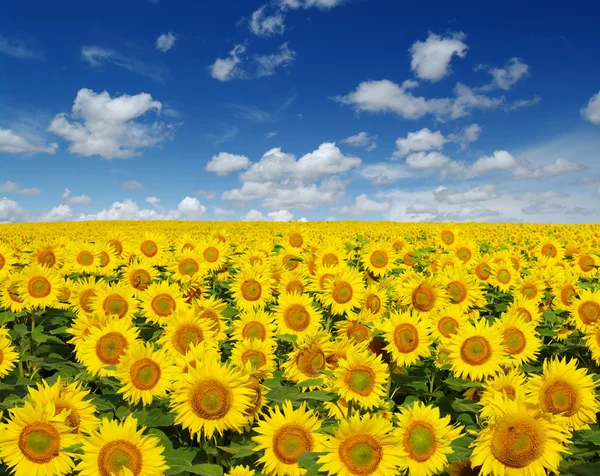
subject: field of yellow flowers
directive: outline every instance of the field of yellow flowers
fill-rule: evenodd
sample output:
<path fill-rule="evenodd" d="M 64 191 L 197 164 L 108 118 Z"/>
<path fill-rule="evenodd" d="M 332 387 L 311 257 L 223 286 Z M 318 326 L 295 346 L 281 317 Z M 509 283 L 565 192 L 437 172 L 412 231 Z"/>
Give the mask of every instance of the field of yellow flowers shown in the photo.
<path fill-rule="evenodd" d="M 285 223 L 96 222 L 92 223 L 3 225 L 0 233 L 0 475 L 41 476 L 279 475 L 542 476 L 553 473 L 577 476 L 600 475 L 600 402 L 596 388 L 600 385 L 600 226 L 518 225 L 487 224 Z"/>

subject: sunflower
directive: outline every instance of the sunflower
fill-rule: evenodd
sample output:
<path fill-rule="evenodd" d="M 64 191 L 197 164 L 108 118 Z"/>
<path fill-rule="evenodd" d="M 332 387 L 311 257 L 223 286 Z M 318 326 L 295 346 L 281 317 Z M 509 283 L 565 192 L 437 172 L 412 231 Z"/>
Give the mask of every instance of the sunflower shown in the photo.
<path fill-rule="evenodd" d="M 431 314 L 429 327 L 433 337 L 439 341 L 445 341 L 451 338 L 455 334 L 457 333 L 461 326 L 466 324 L 469 320 L 468 315 L 462 312 L 458 306 L 449 305 Z"/>
<path fill-rule="evenodd" d="M 474 257 L 471 263 L 471 267 L 473 275 L 481 282 L 488 282 L 492 276 L 492 267 L 493 263 L 490 255 L 486 254 L 481 254 L 475 257 Z"/>
<path fill-rule="evenodd" d="M 482 430 L 472 445 L 474 449 L 470 459 L 473 467 L 480 466 L 479 471 L 480 476 L 498 475 L 531 476 L 544 475 L 559 472 L 558 467 L 562 458 L 561 453 L 567 453 L 566 445 L 568 445 L 571 433 L 563 427 L 560 421 L 556 421 L 535 409 L 531 409 L 522 400 L 511 400 L 504 396 L 496 396 L 494 416 Z"/>
<path fill-rule="evenodd" d="M 214 240 L 206 241 L 198 244 L 198 246 L 193 250 L 203 257 L 207 269 L 215 271 L 219 269 L 227 262 L 227 245 L 223 242 L 215 239 Z"/>
<path fill-rule="evenodd" d="M 600 364 L 600 326 L 589 332 L 585 334 L 586 346 L 590 350 L 592 358 L 596 361 L 597 364 Z"/>
<path fill-rule="evenodd" d="M 203 342 L 212 347 L 218 347 L 216 335 L 211 322 L 197 316 L 193 309 L 187 306 L 184 306 L 176 311 L 170 318 L 168 324 L 164 327 L 163 332 L 158 342 L 162 347 L 175 354 L 185 355 L 188 351 L 191 345 L 196 345 Z"/>
<path fill-rule="evenodd" d="M 207 284 L 207 280 L 198 276 L 193 279 L 185 282 L 181 282 L 181 291 L 186 303 L 191 305 L 195 303 L 197 300 L 205 298 L 209 296 L 211 292 L 210 286 Z"/>
<path fill-rule="evenodd" d="M 287 237 L 287 244 L 294 248 L 302 248 L 306 244 L 305 242 L 306 230 L 303 228 L 298 228 L 293 230 Z"/>
<path fill-rule="evenodd" d="M 518 298 L 511 303 L 507 309 L 506 314 L 508 316 L 522 317 L 527 323 L 531 322 L 538 326 L 543 320 L 543 314 L 538 305 L 531 301 Z"/>
<path fill-rule="evenodd" d="M 163 259 L 168 250 L 168 244 L 164 236 L 150 232 L 146 232 L 142 238 L 135 244 L 133 252 L 135 256 L 149 264 L 159 264 L 163 262 Z"/>
<path fill-rule="evenodd" d="M 116 392 L 123 394 L 123 399 L 136 404 L 141 400 L 144 406 L 151 404 L 154 398 L 161 398 L 166 396 L 172 385 L 176 371 L 173 358 L 167 349 L 156 350 L 152 343 L 133 342 L 126 350 L 116 367 L 116 376 L 122 387 Z"/>
<path fill-rule="evenodd" d="M 407 470 L 409 474 L 414 475 L 430 476 L 437 474 L 444 469 L 448 462 L 447 455 L 453 452 L 451 446 L 452 442 L 461 436 L 462 428 L 450 425 L 450 416 L 441 417 L 438 407 L 426 405 L 420 402 L 416 402 L 409 407 L 404 407 L 398 415 L 398 428 L 397 433 L 402 442 L 400 446 L 402 461 L 399 469 Z"/>
<path fill-rule="evenodd" d="M 215 340 L 226 340 L 225 325 L 223 317 L 223 313 L 227 307 L 227 303 L 225 301 L 212 297 L 200 298 L 194 302 L 194 309 L 199 318 L 208 322 L 211 328 L 215 333 Z"/>
<path fill-rule="evenodd" d="M 61 269 L 64 265 L 64 249 L 59 246 L 58 244 L 42 243 L 35 248 L 31 254 L 29 259 L 31 265 L 37 265 L 56 270 Z"/>
<path fill-rule="evenodd" d="M 271 300 L 271 296 L 272 280 L 270 271 L 266 265 L 260 265 L 244 265 L 240 267 L 231 285 L 232 296 L 240 310 L 248 311 L 252 309 L 263 308 L 267 302 Z"/>
<path fill-rule="evenodd" d="M 483 390 L 480 396 L 479 403 L 482 407 L 481 413 L 481 417 L 485 419 L 490 419 L 495 415 L 493 403 L 498 395 L 504 395 L 511 400 L 519 399 L 524 401 L 526 394 L 525 390 L 526 378 L 520 369 L 513 369 L 505 373 L 499 373 L 487 379 L 484 383 Z"/>
<path fill-rule="evenodd" d="M 99 264 L 99 252 L 92 243 L 78 242 L 69 246 L 67 253 L 66 267 L 70 272 L 79 273 L 95 274 Z"/>
<path fill-rule="evenodd" d="M 316 263 L 317 267 L 333 267 L 345 264 L 345 251 L 343 250 L 344 246 L 339 239 L 333 238 L 335 239 L 328 239 L 324 244 L 324 246 L 319 249 L 316 254 Z"/>
<path fill-rule="evenodd" d="M 564 249 L 562 245 L 559 241 L 552 237 L 548 237 L 541 240 L 537 248 L 536 253 L 538 256 L 558 261 L 564 257 Z"/>
<path fill-rule="evenodd" d="M 162 476 L 169 468 L 165 462 L 164 449 L 159 443 L 159 439 L 154 436 L 143 436 L 144 427 L 137 428 L 137 420 L 130 415 L 122 421 L 103 419 L 99 429 L 83 441 L 81 460 L 77 466 L 80 476 L 114 475 L 157 476 Z"/>
<path fill-rule="evenodd" d="M 430 355 L 430 351 L 429 346 L 432 342 L 431 336 L 426 321 L 421 319 L 418 314 L 414 315 L 409 312 L 402 312 L 400 313 L 392 313 L 389 319 L 382 321 L 379 326 L 383 333 L 388 345 L 385 350 L 391 354 L 397 365 L 407 367 L 413 364 L 422 358 Z"/>
<path fill-rule="evenodd" d="M 374 276 L 380 277 L 389 273 L 394 266 L 395 253 L 391 245 L 384 241 L 372 241 L 362 249 L 362 259 L 364 267 Z"/>
<path fill-rule="evenodd" d="M 7 275 L 11 272 L 13 265 L 17 263 L 17 261 L 15 257 L 12 249 L 0 241 L 0 281 Z"/>
<path fill-rule="evenodd" d="M 600 261 L 597 256 L 593 253 L 589 251 L 582 251 L 574 255 L 573 258 L 574 267 L 579 275 L 589 278 L 594 278 L 598 273 L 598 268 L 600 265 Z"/>
<path fill-rule="evenodd" d="M 128 235 L 120 230 L 112 230 L 107 236 L 104 243 L 114 250 L 117 257 L 125 260 L 129 259 L 131 251 L 132 244 Z"/>
<path fill-rule="evenodd" d="M 190 344 L 186 354 L 173 353 L 175 359 L 175 363 L 179 370 L 186 373 L 190 367 L 195 368 L 198 363 L 203 361 L 206 359 L 211 359 L 221 363 L 222 358 L 219 347 L 212 344 L 212 342 L 204 341 L 197 344 Z"/>
<path fill-rule="evenodd" d="M 385 288 L 375 284 L 368 286 L 365 293 L 363 309 L 369 312 L 372 316 L 372 318 L 378 318 L 386 314 L 388 307 L 388 296 Z"/>
<path fill-rule="evenodd" d="M 264 464 L 264 471 L 267 475 L 288 476 L 300 476 L 306 473 L 305 469 L 299 467 L 298 462 L 299 457 L 306 452 L 321 452 L 325 441 L 325 436 L 318 432 L 322 423 L 312 410 L 308 410 L 305 403 L 301 404 L 298 409 L 294 410 L 291 401 L 287 400 L 282 404 L 282 409 L 278 408 L 271 409 L 268 415 L 253 428 L 257 434 L 252 440 L 258 444 L 253 451 L 265 451 L 258 462 Z"/>
<path fill-rule="evenodd" d="M 287 271 L 282 274 L 278 284 L 279 291 L 283 294 L 303 294 L 307 290 L 308 280 L 307 276 L 303 272 L 296 270 L 292 271 Z"/>
<path fill-rule="evenodd" d="M 225 475 L 223 476 L 255 476 L 255 471 L 251 469 L 247 466 L 239 465 L 236 466 L 234 466 L 230 467 L 228 472 L 223 474 Z"/>
<path fill-rule="evenodd" d="M 59 290 L 62 284 L 60 276 L 56 272 L 51 269 L 37 265 L 25 268 L 21 276 L 21 280 L 18 291 L 20 297 L 28 308 L 51 308 L 57 300 Z"/>
<path fill-rule="evenodd" d="M 0 378 L 2 378 L 11 372 L 15 366 L 15 362 L 19 361 L 19 355 L 12 343 L 8 334 L 8 330 L 3 327 L 0 327 Z"/>
<path fill-rule="evenodd" d="M 94 276 L 76 281 L 73 287 L 73 292 L 70 300 L 73 311 L 79 316 L 92 313 L 94 311 L 92 307 L 92 300 L 98 293 L 103 286 L 102 282 L 97 282 Z"/>
<path fill-rule="evenodd" d="M 457 233 L 451 227 L 443 227 L 439 234 L 439 238 L 442 246 L 447 247 L 451 247 L 455 242 L 457 238 Z"/>
<path fill-rule="evenodd" d="M 207 270 L 207 266 L 203 259 L 201 254 L 196 250 L 186 249 L 176 253 L 170 265 L 170 270 L 173 274 L 174 279 L 185 282 L 203 276 Z"/>
<path fill-rule="evenodd" d="M 244 339 L 236 343 L 232 350 L 230 360 L 233 365 L 248 374 L 259 375 L 263 378 L 270 378 L 277 369 L 277 362 L 274 350 L 277 346 L 276 342 L 272 340 L 268 340 L 262 341 L 258 339 Z"/>
<path fill-rule="evenodd" d="M 451 252 L 464 264 L 469 263 L 473 257 L 480 251 L 479 247 L 474 241 L 466 239 L 462 239 L 461 241 L 455 241 L 454 245 L 451 248 Z"/>
<path fill-rule="evenodd" d="M 578 290 L 577 285 L 579 279 L 578 275 L 572 272 L 564 272 L 559 274 L 553 281 L 552 286 L 552 293 L 554 297 L 552 302 L 554 309 L 569 311 L 573 303 L 573 299 L 577 297 Z"/>
<path fill-rule="evenodd" d="M 113 247 L 106 244 L 102 246 L 96 246 L 98 253 L 98 266 L 96 270 L 96 276 L 104 276 L 108 277 L 112 275 L 115 271 L 122 263 L 122 259 L 118 257 L 116 252 Z"/>
<path fill-rule="evenodd" d="M 64 310 L 69 309 L 71 305 L 70 301 L 73 293 L 74 287 L 72 281 L 68 279 L 64 279 L 58 291 L 57 299 L 58 299 L 54 306 L 55 309 L 60 309 Z"/>
<path fill-rule="evenodd" d="M 419 256 L 417 252 L 413 246 L 406 246 L 398 253 L 402 263 L 402 267 L 409 268 L 413 267 L 419 263 Z"/>
<path fill-rule="evenodd" d="M 449 304 L 449 299 L 445 289 L 439 278 L 430 276 L 425 276 L 415 273 L 411 273 L 405 281 L 400 281 L 397 290 L 398 300 L 402 305 L 407 306 L 416 313 L 421 314 L 421 313 L 429 315 L 429 313 L 434 312 Z"/>
<path fill-rule="evenodd" d="M 153 267 L 144 262 L 137 259 L 134 259 L 125 267 L 121 270 L 123 282 L 132 288 L 133 294 L 137 297 L 148 288 L 149 285 L 154 281 L 156 281 L 159 275 L 158 271 Z"/>
<path fill-rule="evenodd" d="M 600 322 L 600 290 L 580 289 L 577 297 L 573 299 L 572 304 L 569 310 L 571 322 L 582 332 L 585 333 L 592 330 L 597 327 Z"/>
<path fill-rule="evenodd" d="M 325 280 L 322 301 L 325 306 L 331 306 L 331 313 L 335 315 L 342 315 L 347 312 L 349 312 L 355 307 L 361 307 L 364 301 L 365 287 L 363 280 L 362 274 L 354 268 L 344 267 L 340 267 L 336 269 L 332 278 Z"/>
<path fill-rule="evenodd" d="M 174 246 L 175 252 L 182 252 L 188 250 L 195 250 L 197 246 L 197 239 L 186 233 L 179 238 L 176 245 Z"/>
<path fill-rule="evenodd" d="M 504 361 L 506 356 L 502 342 L 502 335 L 499 330 L 494 327 L 489 327 L 485 320 L 481 319 L 474 324 L 462 326 L 458 333 L 452 337 L 448 345 L 449 354 L 448 359 L 453 371 L 457 377 L 478 380 L 496 373 L 501 370 L 501 365 Z"/>
<path fill-rule="evenodd" d="M 114 376 L 116 371 L 110 368 L 117 365 L 126 351 L 136 340 L 138 336 L 138 332 L 137 328 L 133 327 L 129 320 L 122 320 L 114 317 L 107 320 L 105 324 L 100 324 L 96 327 L 92 327 L 88 328 L 89 335 L 85 336 L 79 340 L 79 343 L 76 348 L 76 354 L 77 360 L 81 362 L 91 374 L 102 376 Z"/>
<path fill-rule="evenodd" d="M 530 403 L 537 405 L 545 412 L 562 415 L 567 418 L 568 427 L 575 430 L 585 429 L 588 424 L 596 423 L 596 413 L 600 411 L 600 402 L 595 394 L 598 384 L 584 368 L 578 368 L 576 359 L 572 359 L 567 362 L 566 358 L 561 359 L 544 360 L 542 375 L 531 375 L 526 386 L 527 398 Z"/>
<path fill-rule="evenodd" d="M 326 285 L 329 280 L 333 279 L 336 273 L 339 268 L 338 266 L 317 266 L 314 275 L 311 276 L 311 280 L 308 287 L 308 290 L 316 293 L 315 298 L 321 302 L 323 302 L 323 294 Z"/>
<path fill-rule="evenodd" d="M 472 275 L 468 274 L 464 266 L 453 266 L 455 267 L 445 269 L 443 274 L 442 281 L 446 288 L 451 306 L 455 306 L 464 312 L 468 312 L 469 309 L 475 307 L 482 307 L 487 303 L 480 285 Z"/>
<path fill-rule="evenodd" d="M 511 264 L 503 263 L 498 263 L 493 265 L 492 270 L 492 274 L 491 283 L 503 292 L 507 292 L 510 288 L 514 286 L 519 276 L 518 273 Z"/>
<path fill-rule="evenodd" d="M 225 429 L 239 430 L 247 421 L 246 411 L 252 406 L 252 390 L 248 387 L 249 377 L 236 368 L 222 364 L 214 359 L 204 359 L 196 362 L 195 368 L 190 366 L 187 373 L 180 373 L 174 385 L 174 391 L 171 395 L 171 410 L 175 415 L 175 423 L 182 426 L 199 439 L 203 436 L 208 439 L 212 437 L 215 432 L 222 434 Z"/>
<path fill-rule="evenodd" d="M 26 400 L 23 406 L 9 410 L 10 416 L 6 423 L 0 424 L 0 457 L 11 470 L 15 476 L 58 476 L 71 473 L 74 468 L 73 458 L 75 455 L 66 450 L 78 443 L 77 436 L 71 432 L 71 428 L 66 423 L 68 412 L 64 411 L 57 415 L 54 404 L 34 405 Z"/>
<path fill-rule="evenodd" d="M 53 403 L 57 416 L 64 410 L 68 410 L 68 415 L 65 422 L 70 428 L 72 433 L 79 434 L 89 434 L 96 428 L 99 423 L 95 415 L 96 407 L 90 401 L 84 399 L 90 394 L 89 390 L 82 389 L 79 383 L 65 384 L 59 376 L 54 384 L 50 385 L 44 380 L 37 383 L 37 387 L 29 387 L 29 394 L 27 398 L 33 405 L 45 405 L 48 403 Z"/>
<path fill-rule="evenodd" d="M 180 291 L 177 285 L 163 281 L 163 282 L 151 284 L 144 292 L 139 295 L 141 312 L 148 321 L 164 326 L 168 324 L 178 309 L 185 308 L 186 304 Z"/>
<path fill-rule="evenodd" d="M 535 275 L 529 275 L 527 276 L 521 276 L 515 284 L 514 294 L 524 300 L 532 301 L 537 304 L 543 299 L 546 286 L 542 280 Z"/>
<path fill-rule="evenodd" d="M 291 352 L 282 366 L 286 378 L 298 384 L 310 379 L 317 379 L 323 376 L 319 372 L 323 370 L 328 370 L 328 364 L 327 359 L 331 352 L 331 346 L 330 337 L 328 333 L 321 331 L 300 344 L 298 348 Z"/>
<path fill-rule="evenodd" d="M 366 476 L 383 476 L 398 474 L 398 469 L 403 463 L 403 452 L 401 439 L 394 430 L 391 423 L 381 416 L 369 414 L 361 415 L 357 413 L 350 418 L 340 422 L 339 426 L 333 437 L 330 437 L 324 445 L 325 455 L 319 457 L 318 462 L 321 466 L 321 470 L 332 476 L 353 476 L 357 475 Z"/>
<path fill-rule="evenodd" d="M 235 340 L 252 339 L 267 340 L 275 337 L 276 330 L 276 326 L 273 321 L 273 315 L 261 309 L 239 313 L 237 320 L 233 320 L 231 324 L 232 328 L 232 334 L 231 338 Z"/>
<path fill-rule="evenodd" d="M 542 343 L 536 332 L 536 325 L 532 322 L 526 322 L 523 317 L 516 315 L 505 315 L 501 319 L 496 321 L 493 325 L 502 333 L 503 339 L 503 345 L 509 357 L 507 360 L 508 365 L 520 367 L 525 364 L 535 361 L 540 350 Z"/>
<path fill-rule="evenodd" d="M 110 317 L 116 317 L 120 319 L 131 320 L 133 317 L 138 305 L 138 301 L 134 298 L 132 289 L 128 286 L 122 283 L 118 283 L 108 286 L 99 287 L 95 290 L 96 295 L 90 298 L 90 306 L 93 311 L 97 312 L 101 312 Z"/>
<path fill-rule="evenodd" d="M 301 341 L 314 334 L 319 330 L 321 324 L 322 318 L 321 312 L 316 310 L 312 299 L 307 294 L 294 294 L 288 295 L 282 294 L 279 298 L 279 302 L 275 310 L 275 318 L 277 325 L 279 334 L 289 334 L 294 335 Z"/>
<path fill-rule="evenodd" d="M 353 313 L 350 319 L 344 319 L 335 323 L 336 333 L 336 337 L 352 341 L 352 342 L 357 343 L 365 342 L 371 339 L 371 329 L 362 319 L 366 316 L 369 320 L 372 319 L 369 312 L 362 312 L 358 314 Z"/>
<path fill-rule="evenodd" d="M 21 285 L 22 276 L 20 272 L 13 272 L 5 276 L 4 281 L 0 280 L 1 287 L 0 288 L 0 306 L 15 313 L 19 313 L 25 309 L 26 305 L 19 293 L 20 283 Z"/>
<path fill-rule="evenodd" d="M 333 390 L 342 398 L 347 402 L 356 402 L 363 408 L 369 409 L 380 406 L 381 399 L 386 393 L 385 385 L 389 377 L 387 366 L 382 360 L 380 356 L 373 355 L 367 352 L 361 352 L 354 350 L 349 350 L 345 359 L 338 360 L 337 364 L 331 384 Z"/>

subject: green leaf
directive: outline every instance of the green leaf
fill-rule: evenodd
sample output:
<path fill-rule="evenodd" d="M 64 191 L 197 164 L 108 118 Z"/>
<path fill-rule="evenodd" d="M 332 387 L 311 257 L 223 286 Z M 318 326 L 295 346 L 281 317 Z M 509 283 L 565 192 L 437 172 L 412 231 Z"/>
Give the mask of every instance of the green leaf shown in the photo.
<path fill-rule="evenodd" d="M 297 337 L 296 335 L 288 334 L 281 334 L 276 337 L 280 340 L 282 340 L 290 343 L 293 344 L 297 341 Z"/>
<path fill-rule="evenodd" d="M 302 387 L 317 386 L 322 386 L 323 384 L 323 379 L 319 378 L 310 378 L 312 379 L 305 380 L 299 383 L 298 386 Z"/>
<path fill-rule="evenodd" d="M 479 413 L 481 409 L 480 405 L 470 400 L 459 399 L 455 399 L 451 406 L 456 411 L 462 413 L 468 412 L 471 413 Z"/>
<path fill-rule="evenodd" d="M 155 408 L 148 410 L 144 408 L 133 413 L 134 417 L 138 419 L 138 424 L 149 428 L 162 427 L 170 427 L 174 425 L 174 415 L 166 410 Z"/>

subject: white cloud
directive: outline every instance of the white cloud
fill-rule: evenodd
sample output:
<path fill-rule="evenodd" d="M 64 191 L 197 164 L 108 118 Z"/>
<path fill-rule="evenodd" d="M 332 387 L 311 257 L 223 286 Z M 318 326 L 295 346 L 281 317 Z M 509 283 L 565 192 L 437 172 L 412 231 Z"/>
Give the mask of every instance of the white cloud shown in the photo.
<path fill-rule="evenodd" d="M 114 202 L 108 210 L 106 208 L 95 214 L 81 214 L 78 220 L 152 220 L 175 219 L 179 218 L 180 214 L 178 211 L 170 211 L 165 214 L 153 209 L 141 209 L 137 203 L 128 199 L 121 202 Z"/>
<path fill-rule="evenodd" d="M 556 176 L 579 171 L 586 167 L 582 164 L 564 159 L 557 159 L 552 163 L 537 167 L 533 166 L 528 160 L 522 159 L 514 170 L 513 175 L 514 179 L 535 179 Z"/>
<path fill-rule="evenodd" d="M 277 53 L 265 55 L 259 55 L 254 58 L 258 65 L 257 77 L 273 76 L 278 68 L 287 66 L 295 60 L 296 52 L 288 47 L 288 43 L 284 43 L 280 47 Z"/>
<path fill-rule="evenodd" d="M 221 196 L 221 200 L 236 201 L 246 201 L 264 197 L 267 196 L 272 189 L 272 184 L 269 182 L 244 182 L 241 188 L 225 191 Z"/>
<path fill-rule="evenodd" d="M 251 209 L 244 215 L 241 218 L 242 221 L 266 221 L 266 217 L 259 211 L 254 209 Z"/>
<path fill-rule="evenodd" d="M 26 45 L 23 41 L 17 40 L 12 40 L 4 36 L 0 35 L 0 52 L 9 56 L 20 59 L 43 59 L 43 54 L 39 51 L 35 50 Z"/>
<path fill-rule="evenodd" d="M 4 198 L 0 198 L 0 223 L 10 223 L 24 221 L 28 216 L 28 212 L 23 208 L 15 201 Z"/>
<path fill-rule="evenodd" d="M 535 215 L 554 214 L 558 211 L 562 210 L 566 208 L 564 205 L 555 203 L 547 202 L 539 202 L 535 202 L 522 208 L 522 212 L 527 215 Z"/>
<path fill-rule="evenodd" d="M 413 203 L 406 208 L 406 214 L 414 217 L 423 218 L 422 215 L 432 216 L 436 216 L 438 213 L 438 209 L 436 205 L 432 203 Z"/>
<path fill-rule="evenodd" d="M 206 190 L 198 190 L 196 193 L 196 195 L 203 197 L 204 197 L 211 200 L 215 198 L 216 194 L 214 191 Z"/>
<path fill-rule="evenodd" d="M 450 74 L 450 64 L 451 60 L 454 55 L 464 59 L 468 46 L 463 41 L 467 35 L 459 32 L 445 37 L 430 33 L 426 41 L 417 41 L 412 45 L 410 50 L 412 57 L 411 64 L 411 68 L 419 78 L 435 82 Z"/>
<path fill-rule="evenodd" d="M 301 9 L 299 8 L 308 9 L 314 7 L 325 10 L 333 8 L 340 5 L 347 0 L 278 0 L 281 6 L 285 8 L 294 9 Z"/>
<path fill-rule="evenodd" d="M 43 221 L 54 222 L 70 221 L 74 218 L 73 211 L 68 205 L 64 204 L 60 204 L 44 214 L 41 217 Z"/>
<path fill-rule="evenodd" d="M 121 188 L 126 189 L 140 189 L 144 187 L 144 186 L 141 182 L 132 179 L 125 182 L 121 184 Z"/>
<path fill-rule="evenodd" d="M 410 154 L 406 157 L 406 163 L 409 168 L 419 170 L 444 169 L 451 161 L 450 158 L 438 152 L 434 151 L 429 153 L 423 152 L 418 152 Z"/>
<path fill-rule="evenodd" d="M 159 121 L 148 125 L 137 120 L 150 111 L 161 112 L 162 104 L 149 94 L 143 93 L 131 96 L 126 94 L 112 98 L 107 91 L 98 93 L 86 88 L 79 90 L 72 109 L 71 118 L 66 113 L 56 114 L 48 129 L 70 142 L 69 152 L 84 156 L 99 155 L 105 159 L 128 158 L 142 154 L 139 149 L 151 147 L 172 136 L 173 127 Z"/>
<path fill-rule="evenodd" d="M 52 143 L 47 146 L 32 144 L 23 137 L 18 135 L 9 129 L 4 129 L 0 128 L 0 152 L 15 153 L 44 153 L 55 154 L 58 147 L 58 143 Z"/>
<path fill-rule="evenodd" d="M 128 55 L 110 49 L 94 46 L 85 46 L 81 48 L 81 55 L 83 60 L 87 62 L 89 66 L 95 69 L 100 70 L 108 64 L 124 68 L 134 73 L 150 77 L 152 79 L 159 82 L 164 82 L 168 79 L 169 75 L 166 69 L 162 66 L 150 64 Z"/>
<path fill-rule="evenodd" d="M 226 216 L 235 214 L 235 211 L 230 209 L 226 209 L 218 207 L 214 207 L 213 210 L 213 214 L 218 217 Z"/>
<path fill-rule="evenodd" d="M 283 176 L 292 173 L 296 163 L 296 159 L 294 155 L 282 152 L 280 148 L 274 148 L 267 151 L 258 162 L 252 164 L 248 170 L 240 174 L 240 180 L 247 182 L 268 182 L 277 180 Z"/>
<path fill-rule="evenodd" d="M 226 175 L 234 171 L 247 169 L 251 163 L 247 156 L 238 155 L 222 152 L 217 155 L 212 157 L 206 166 L 206 170 L 221 176 Z"/>
<path fill-rule="evenodd" d="M 178 204 L 177 209 L 180 213 L 187 216 L 192 219 L 200 219 L 203 215 L 207 208 L 196 198 L 187 196 Z"/>
<path fill-rule="evenodd" d="M 361 165 L 361 159 L 357 157 L 344 155 L 338 147 L 333 143 L 322 143 L 316 150 L 301 157 L 295 165 L 294 170 L 295 174 L 302 178 L 318 178 L 323 176 L 341 173 L 348 171 Z"/>
<path fill-rule="evenodd" d="M 414 175 L 402 165 L 383 162 L 364 166 L 359 172 L 360 176 L 374 184 L 379 185 L 395 182 L 400 179 L 412 177 Z"/>
<path fill-rule="evenodd" d="M 398 138 L 396 141 L 397 150 L 393 153 L 393 157 L 402 157 L 413 151 L 424 151 L 434 149 L 441 150 L 448 141 L 439 130 L 434 132 L 430 131 L 427 127 L 415 132 L 408 133 L 407 138 Z"/>
<path fill-rule="evenodd" d="M 169 31 L 168 33 L 164 33 L 159 36 L 156 41 L 156 49 L 164 53 L 171 49 L 175 44 L 177 37 Z"/>
<path fill-rule="evenodd" d="M 250 21 L 250 29 L 256 36 L 266 37 L 283 34 L 285 30 L 285 17 L 282 11 L 277 11 L 272 15 L 265 14 L 267 6 L 265 5 L 253 12 Z"/>
<path fill-rule="evenodd" d="M 344 215 L 370 215 L 383 213 L 389 210 L 391 206 L 389 202 L 377 202 L 368 198 L 366 194 L 361 194 L 355 198 L 355 203 L 351 206 L 345 206 L 339 209 L 338 212 Z"/>
<path fill-rule="evenodd" d="M 337 203 L 343 198 L 345 187 L 344 183 L 337 177 L 333 177 L 324 180 L 318 185 L 314 184 L 306 185 L 301 184 L 289 185 L 280 184 L 272 187 L 268 195 L 262 202 L 262 206 L 266 208 L 275 210 L 283 208 L 313 209 L 325 204 L 330 205 Z"/>
<path fill-rule="evenodd" d="M 514 57 L 509 60 L 503 68 L 494 68 L 484 65 L 480 65 L 475 69 L 478 70 L 485 69 L 492 77 L 492 81 L 493 82 L 479 89 L 484 90 L 501 89 L 506 91 L 511 89 L 515 84 L 529 74 L 529 67 L 519 58 Z"/>
<path fill-rule="evenodd" d="M 439 218 L 440 220 L 451 221 L 472 221 L 487 218 L 496 217 L 502 215 L 499 211 L 477 206 L 463 206 L 456 210 L 444 213 Z"/>
<path fill-rule="evenodd" d="M 243 71 L 240 66 L 241 62 L 240 55 L 244 53 L 246 48 L 243 44 L 238 44 L 231 50 L 227 58 L 219 58 L 210 66 L 210 72 L 212 77 L 220 81 L 228 81 L 235 78 L 243 76 Z"/>
<path fill-rule="evenodd" d="M 252 209 L 240 218 L 243 221 L 261 221 L 284 222 L 288 222 L 293 220 L 294 215 L 287 210 L 284 209 L 272 212 L 269 212 L 266 216 L 258 210 Z"/>
<path fill-rule="evenodd" d="M 145 202 L 149 203 L 152 205 L 157 205 L 160 203 L 160 199 L 156 197 L 152 196 L 145 198 Z"/>
<path fill-rule="evenodd" d="M 522 194 L 516 197 L 520 200 L 528 202 L 548 202 L 551 200 L 559 198 L 566 198 L 570 195 L 564 192 L 552 191 L 539 192 L 541 193 L 527 192 Z"/>
<path fill-rule="evenodd" d="M 35 195 L 40 194 L 40 189 L 33 187 L 23 187 L 16 183 L 9 181 L 4 183 L 0 183 L 0 193 L 14 193 L 26 195 Z"/>
<path fill-rule="evenodd" d="M 63 203 L 71 205 L 89 204 L 92 200 L 91 197 L 84 194 L 77 196 L 70 196 L 71 191 L 67 188 L 62 196 Z"/>
<path fill-rule="evenodd" d="M 590 98 L 586 106 L 581 109 L 581 114 L 584 119 L 594 124 L 600 124 L 600 91 Z"/>
<path fill-rule="evenodd" d="M 373 151 L 377 146 L 378 136 L 370 136 L 367 132 L 361 131 L 357 135 L 351 136 L 341 141 L 343 143 L 345 143 L 354 147 L 364 147 L 368 151 Z"/>
<path fill-rule="evenodd" d="M 482 131 L 482 127 L 476 123 L 474 123 L 464 127 L 459 133 L 455 134 L 449 134 L 448 139 L 458 144 L 459 144 L 461 150 L 465 149 L 469 144 L 478 140 L 480 136 Z"/>
<path fill-rule="evenodd" d="M 461 204 L 475 202 L 480 202 L 498 198 L 500 195 L 495 189 L 494 185 L 485 185 L 481 186 L 477 186 L 464 188 L 449 188 L 441 186 L 434 190 L 433 194 L 436 201 L 452 204 Z"/>
<path fill-rule="evenodd" d="M 275 131 L 270 131 L 265 134 L 265 137 L 270 138 L 272 138 L 278 135 L 279 134 Z"/>
<path fill-rule="evenodd" d="M 471 166 L 467 176 L 470 177 L 476 177 L 495 170 L 506 170 L 514 168 L 517 164 L 517 160 L 508 152 L 504 150 L 497 150 L 490 156 L 484 156 L 480 158 Z"/>

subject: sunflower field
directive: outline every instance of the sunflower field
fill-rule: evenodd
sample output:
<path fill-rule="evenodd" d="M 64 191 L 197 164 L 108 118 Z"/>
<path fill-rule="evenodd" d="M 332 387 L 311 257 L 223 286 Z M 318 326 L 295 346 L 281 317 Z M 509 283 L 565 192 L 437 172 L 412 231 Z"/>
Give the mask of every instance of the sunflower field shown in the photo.
<path fill-rule="evenodd" d="M 491 224 L 95 222 L 1 225 L 0 234 L 0 474 L 23 476 L 132 476 L 191 475 L 488 476 L 600 475 L 600 282 L 600 226 Z"/>

